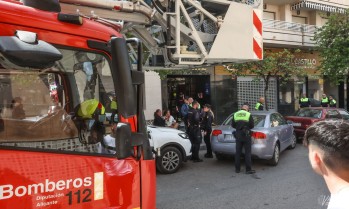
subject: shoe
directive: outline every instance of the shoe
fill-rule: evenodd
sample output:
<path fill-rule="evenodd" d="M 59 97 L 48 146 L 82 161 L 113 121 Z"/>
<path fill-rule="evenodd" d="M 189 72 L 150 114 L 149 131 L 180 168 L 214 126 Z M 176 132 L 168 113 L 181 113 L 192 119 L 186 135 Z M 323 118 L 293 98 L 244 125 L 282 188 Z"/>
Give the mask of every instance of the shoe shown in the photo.
<path fill-rule="evenodd" d="M 249 171 L 244 172 L 247 174 L 253 174 L 257 171 L 253 170 L 249 170 Z"/>
<path fill-rule="evenodd" d="M 204 156 L 206 158 L 213 158 L 213 155 L 211 154 L 206 153 Z"/>
<path fill-rule="evenodd" d="M 240 170 L 235 170 L 235 173 L 240 173 Z"/>
<path fill-rule="evenodd" d="M 193 161 L 194 163 L 199 162 L 203 162 L 203 160 L 201 159 L 194 159 Z"/>

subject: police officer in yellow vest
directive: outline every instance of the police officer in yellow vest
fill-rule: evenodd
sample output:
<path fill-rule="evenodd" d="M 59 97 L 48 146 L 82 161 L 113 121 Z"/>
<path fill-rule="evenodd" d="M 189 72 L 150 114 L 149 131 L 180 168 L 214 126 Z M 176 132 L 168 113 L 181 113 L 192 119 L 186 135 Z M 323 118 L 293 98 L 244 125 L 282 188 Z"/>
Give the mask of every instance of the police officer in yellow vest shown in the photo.
<path fill-rule="evenodd" d="M 232 121 L 232 127 L 236 129 L 237 130 L 233 132 L 233 134 L 236 140 L 235 163 L 235 172 L 238 173 L 240 172 L 240 159 L 242 151 L 243 147 L 245 151 L 245 158 L 246 174 L 251 174 L 256 172 L 252 170 L 251 151 L 252 142 L 251 135 L 251 129 L 254 128 L 254 122 L 251 113 L 247 112 L 249 111 L 249 106 L 245 104 L 244 104 L 241 109 L 241 110 L 235 113 L 234 113 Z"/>
<path fill-rule="evenodd" d="M 330 95 L 329 98 L 329 103 L 330 107 L 336 107 L 336 101 L 333 97 L 333 96 Z"/>
<path fill-rule="evenodd" d="M 255 106 L 255 110 L 259 110 L 263 111 L 264 110 L 264 106 L 263 106 L 265 101 L 264 97 L 260 97 L 258 102 L 257 102 Z"/>
<path fill-rule="evenodd" d="M 299 102 L 300 108 L 308 107 L 312 106 L 310 104 L 310 102 L 309 98 L 307 98 L 305 93 L 303 93 L 301 99 L 300 97 Z"/>
<path fill-rule="evenodd" d="M 327 94 L 323 94 L 322 97 L 321 102 L 321 106 L 324 107 L 329 107 L 329 100 L 327 96 L 325 95 Z"/>
<path fill-rule="evenodd" d="M 83 102 L 77 106 L 77 110 L 76 117 L 75 121 L 79 131 L 78 136 L 81 143 L 94 144 L 99 142 L 103 139 L 105 132 L 105 128 L 104 124 L 105 118 L 105 109 L 103 105 L 99 101 L 95 99 L 90 99 Z"/>

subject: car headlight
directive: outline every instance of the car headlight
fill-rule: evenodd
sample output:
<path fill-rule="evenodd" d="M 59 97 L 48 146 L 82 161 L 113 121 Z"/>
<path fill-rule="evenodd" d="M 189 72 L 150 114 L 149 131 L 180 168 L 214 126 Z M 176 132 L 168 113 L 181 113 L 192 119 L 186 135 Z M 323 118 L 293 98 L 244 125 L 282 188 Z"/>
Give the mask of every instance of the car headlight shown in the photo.
<path fill-rule="evenodd" d="M 189 139 L 189 138 L 188 134 L 184 133 L 180 133 L 178 134 L 181 138 L 185 139 Z"/>

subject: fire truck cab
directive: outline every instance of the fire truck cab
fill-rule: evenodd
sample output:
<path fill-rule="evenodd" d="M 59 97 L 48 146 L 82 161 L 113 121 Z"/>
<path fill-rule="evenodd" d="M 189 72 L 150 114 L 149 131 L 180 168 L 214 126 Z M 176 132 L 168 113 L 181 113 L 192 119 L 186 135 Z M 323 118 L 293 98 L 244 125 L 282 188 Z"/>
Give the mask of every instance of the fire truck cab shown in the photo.
<path fill-rule="evenodd" d="M 123 39 L 116 27 L 110 27 L 80 16 L 60 13 L 59 1 L 44 1 L 40 4 L 30 1 L 0 1 L 0 209 L 35 208 L 51 209 L 58 208 L 123 208 L 128 209 L 155 208 L 155 164 L 147 136 L 143 113 L 142 94 L 144 79 L 141 56 L 142 51 L 141 44 L 137 39 Z M 127 44 L 132 44 L 139 54 L 137 70 L 132 70 L 127 49 Z M 116 145 L 110 147 L 110 140 Z M 118 121 L 114 120 L 114 115 L 118 116 Z"/>

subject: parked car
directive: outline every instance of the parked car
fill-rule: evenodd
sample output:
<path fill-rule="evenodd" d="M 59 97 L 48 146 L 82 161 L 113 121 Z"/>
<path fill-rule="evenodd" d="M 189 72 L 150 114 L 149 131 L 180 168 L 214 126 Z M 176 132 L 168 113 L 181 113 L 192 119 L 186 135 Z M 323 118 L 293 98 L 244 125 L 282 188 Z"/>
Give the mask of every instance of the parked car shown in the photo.
<path fill-rule="evenodd" d="M 321 107 L 321 101 L 311 98 L 309 98 L 310 103 L 311 107 Z"/>
<path fill-rule="evenodd" d="M 156 152 L 156 166 L 157 170 L 161 173 L 167 174 L 171 174 L 177 172 L 180 167 L 181 167 L 183 162 L 187 161 L 191 156 L 191 144 L 188 135 L 184 132 L 173 128 L 159 127 L 150 125 L 147 126 L 149 141 L 150 139 L 150 144 Z"/>
<path fill-rule="evenodd" d="M 326 119 L 333 118 L 349 120 L 349 112 L 344 109 L 336 108 L 314 107 L 311 107 L 307 108 L 302 108 L 298 110 L 295 114 L 295 116 L 286 116 L 285 118 L 293 122 L 293 125 L 295 129 L 296 136 L 299 137 L 303 137 L 306 130 L 309 126 L 315 122 L 320 121 Z"/>
<path fill-rule="evenodd" d="M 252 130 L 252 156 L 258 158 L 267 160 L 270 165 L 277 165 L 279 161 L 279 154 L 287 148 L 293 149 L 296 145 L 296 138 L 292 124 L 287 123 L 283 116 L 277 112 L 271 111 L 260 111 L 251 113 L 255 124 L 255 126 Z M 232 113 L 222 124 L 222 125 L 214 127 L 211 136 L 211 141 L 212 149 L 215 154 L 217 159 L 220 160 L 225 155 L 234 155 L 236 148 L 235 138 L 232 133 L 236 130 L 231 127 L 233 115 Z"/>

